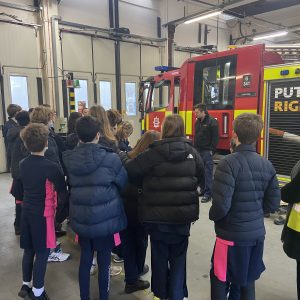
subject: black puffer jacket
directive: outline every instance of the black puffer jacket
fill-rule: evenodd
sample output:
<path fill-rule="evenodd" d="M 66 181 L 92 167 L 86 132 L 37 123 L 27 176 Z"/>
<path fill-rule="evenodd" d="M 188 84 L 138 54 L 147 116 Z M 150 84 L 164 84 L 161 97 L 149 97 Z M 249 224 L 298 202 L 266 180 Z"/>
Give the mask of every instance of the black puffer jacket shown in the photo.
<path fill-rule="evenodd" d="M 165 224 L 188 224 L 195 221 L 199 218 L 199 199 L 197 191 L 198 184 L 203 174 L 203 163 L 199 155 L 192 145 L 190 141 L 184 138 L 170 138 L 154 142 L 149 149 L 134 159 L 126 162 L 126 168 L 130 177 L 139 178 L 143 178 L 143 191 L 139 201 L 139 217 L 141 222 Z"/>
<path fill-rule="evenodd" d="M 7 154 L 8 164 L 12 167 L 11 163 L 12 157 L 12 153 L 14 146 L 15 142 L 17 141 L 19 136 L 20 136 L 20 131 L 25 127 L 18 126 L 14 126 L 16 127 L 11 127 L 8 131 L 6 136 L 7 144 Z"/>
<path fill-rule="evenodd" d="M 121 195 L 123 199 L 126 215 L 127 215 L 128 223 L 133 224 L 139 223 L 138 222 L 138 200 L 142 190 L 142 178 L 130 178 L 129 176 L 129 181 L 126 187 L 122 190 Z M 119 155 L 123 164 L 125 165 L 130 159 L 129 158 L 127 152 L 120 152 Z"/>
<path fill-rule="evenodd" d="M 15 142 L 12 150 L 11 163 L 11 174 L 13 179 L 19 179 L 20 177 L 20 172 L 19 163 L 31 153 L 26 149 L 26 148 L 20 136 L 18 136 Z"/>
<path fill-rule="evenodd" d="M 219 164 L 215 173 L 212 194 L 213 200 L 209 215 L 210 219 L 215 222 L 215 229 L 217 236 L 223 239 L 231 241 L 237 241 L 254 240 L 265 235 L 264 218 L 264 213 L 273 212 L 278 209 L 280 202 L 280 192 L 275 170 L 271 163 L 257 154 L 253 145 L 239 145 L 233 154 L 226 156 Z"/>
<path fill-rule="evenodd" d="M 79 139 L 76 133 L 70 133 L 72 134 L 68 134 L 66 140 L 66 146 L 67 150 L 72 150 L 78 145 L 79 141 Z"/>

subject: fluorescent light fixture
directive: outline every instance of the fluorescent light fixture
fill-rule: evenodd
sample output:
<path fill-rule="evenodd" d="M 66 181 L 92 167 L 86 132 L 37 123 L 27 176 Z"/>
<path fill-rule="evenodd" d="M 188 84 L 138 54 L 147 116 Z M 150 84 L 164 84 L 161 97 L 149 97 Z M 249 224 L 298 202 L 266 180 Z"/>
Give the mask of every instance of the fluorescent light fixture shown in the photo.
<path fill-rule="evenodd" d="M 198 16 L 200 17 L 196 17 L 192 19 L 185 21 L 184 24 L 189 24 L 191 23 L 200 21 L 206 19 L 214 17 L 219 15 L 222 14 L 222 11 L 213 11 L 215 12 L 205 14 L 203 15 Z"/>
<path fill-rule="evenodd" d="M 278 31 L 280 32 L 276 32 L 264 35 L 258 36 L 253 38 L 254 41 L 258 40 L 262 40 L 276 37 L 284 36 L 288 34 L 288 31 Z"/>

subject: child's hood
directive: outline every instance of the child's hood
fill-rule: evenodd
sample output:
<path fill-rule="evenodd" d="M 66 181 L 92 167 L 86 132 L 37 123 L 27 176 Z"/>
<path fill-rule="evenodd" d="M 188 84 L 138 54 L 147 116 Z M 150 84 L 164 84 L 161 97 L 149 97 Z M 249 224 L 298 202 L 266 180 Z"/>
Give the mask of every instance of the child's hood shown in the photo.
<path fill-rule="evenodd" d="M 75 150 L 70 150 L 63 153 L 63 160 L 66 168 L 69 175 L 76 175 L 83 176 L 91 173 L 95 171 L 102 163 L 109 150 L 97 144 L 81 144 L 74 149 Z"/>

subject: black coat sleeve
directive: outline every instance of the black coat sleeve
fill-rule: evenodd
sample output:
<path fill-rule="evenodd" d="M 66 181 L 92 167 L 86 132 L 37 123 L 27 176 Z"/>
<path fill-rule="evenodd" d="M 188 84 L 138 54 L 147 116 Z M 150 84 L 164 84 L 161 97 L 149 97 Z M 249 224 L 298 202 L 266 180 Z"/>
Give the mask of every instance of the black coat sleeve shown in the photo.
<path fill-rule="evenodd" d="M 211 139 L 212 144 L 211 146 L 213 151 L 215 151 L 217 147 L 219 140 L 219 131 L 218 122 L 214 119 L 212 122 L 211 128 L 212 140 Z"/>
<path fill-rule="evenodd" d="M 209 215 L 210 220 L 216 222 L 224 218 L 228 213 L 231 207 L 232 198 L 234 193 L 235 187 L 235 180 L 233 172 L 228 162 L 224 159 L 219 163 L 215 173 L 212 191 L 212 206 L 210 210 Z"/>
<path fill-rule="evenodd" d="M 196 168 L 198 183 L 200 184 L 205 182 L 205 176 L 204 165 L 203 161 L 201 157 L 195 148 L 194 151 L 193 155 L 195 155 Z"/>
<path fill-rule="evenodd" d="M 160 157 L 156 151 L 152 149 L 147 149 L 147 150 L 139 155 L 135 158 L 134 159 L 130 159 L 126 162 L 125 167 L 128 173 L 129 177 L 134 178 L 136 178 L 143 177 L 149 173 L 153 167 L 154 166 L 162 161 Z"/>
<path fill-rule="evenodd" d="M 284 186 L 281 190 L 281 197 L 283 201 L 291 204 L 298 203 L 300 200 L 300 172 L 298 172 L 294 179 L 289 183 Z"/>
<path fill-rule="evenodd" d="M 263 208 L 265 213 L 273 213 L 279 208 L 280 204 L 280 191 L 275 169 L 272 166 L 272 171 L 273 175 L 265 192 L 264 197 Z"/>
<path fill-rule="evenodd" d="M 65 176 L 57 165 L 53 165 L 50 169 L 49 167 L 49 179 L 54 185 L 56 192 L 61 193 L 65 193 L 66 191 L 66 185 Z"/>

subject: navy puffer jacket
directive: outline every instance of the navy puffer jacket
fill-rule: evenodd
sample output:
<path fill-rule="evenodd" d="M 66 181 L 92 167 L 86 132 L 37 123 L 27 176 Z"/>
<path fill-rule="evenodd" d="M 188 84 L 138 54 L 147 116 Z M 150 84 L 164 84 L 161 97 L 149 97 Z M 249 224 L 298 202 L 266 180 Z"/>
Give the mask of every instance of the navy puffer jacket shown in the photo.
<path fill-rule="evenodd" d="M 70 213 L 71 225 L 74 231 L 80 236 L 88 238 L 93 238 L 111 235 L 120 231 L 126 228 L 127 222 L 122 200 L 119 192 L 126 186 L 128 180 L 126 171 L 123 167 L 120 159 L 117 154 L 113 153 L 112 150 L 97 144 L 80 144 L 73 150 L 69 150 L 63 153 L 63 160 L 66 168 L 71 189 L 70 198 Z"/>
<path fill-rule="evenodd" d="M 270 162 L 257 154 L 254 146 L 241 144 L 237 147 L 234 153 L 225 157 L 219 164 L 216 170 L 214 179 L 212 195 L 213 200 L 209 215 L 210 219 L 215 222 L 215 229 L 217 236 L 223 239 L 231 241 L 237 241 L 254 240 L 265 235 L 264 218 L 264 213 L 274 212 L 280 206 L 280 192 L 275 170 Z"/>

